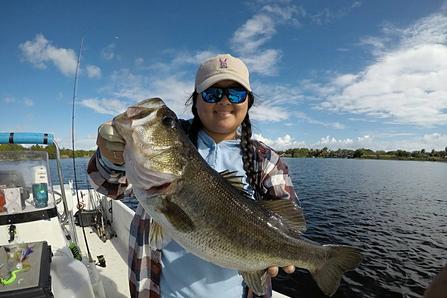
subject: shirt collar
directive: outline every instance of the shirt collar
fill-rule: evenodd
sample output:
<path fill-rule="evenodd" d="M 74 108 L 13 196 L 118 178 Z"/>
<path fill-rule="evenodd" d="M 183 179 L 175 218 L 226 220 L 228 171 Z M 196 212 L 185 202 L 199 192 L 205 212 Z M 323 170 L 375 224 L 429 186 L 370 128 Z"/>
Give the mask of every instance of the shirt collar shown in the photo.
<path fill-rule="evenodd" d="M 198 146 L 200 142 L 201 143 L 202 143 L 207 147 L 213 147 L 217 146 L 224 147 L 239 147 L 240 145 L 240 139 L 238 136 L 236 139 L 220 141 L 217 145 L 216 143 L 206 132 L 205 130 L 201 129 L 198 134 Z"/>

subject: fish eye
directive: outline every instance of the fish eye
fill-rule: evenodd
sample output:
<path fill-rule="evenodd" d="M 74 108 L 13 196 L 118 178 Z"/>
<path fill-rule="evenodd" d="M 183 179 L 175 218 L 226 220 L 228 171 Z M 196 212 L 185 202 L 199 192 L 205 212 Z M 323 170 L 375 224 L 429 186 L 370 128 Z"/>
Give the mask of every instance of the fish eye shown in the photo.
<path fill-rule="evenodd" d="M 175 118 L 174 118 L 170 116 L 166 116 L 162 118 L 162 124 L 168 127 L 174 127 L 175 122 Z"/>

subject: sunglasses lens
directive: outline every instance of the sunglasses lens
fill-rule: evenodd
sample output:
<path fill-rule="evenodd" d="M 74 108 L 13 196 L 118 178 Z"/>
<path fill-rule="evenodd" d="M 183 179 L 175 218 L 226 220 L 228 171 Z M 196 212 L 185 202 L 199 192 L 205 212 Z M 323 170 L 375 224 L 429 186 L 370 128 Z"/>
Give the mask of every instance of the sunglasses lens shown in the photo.
<path fill-rule="evenodd" d="M 204 101 L 208 103 L 215 103 L 219 101 L 223 96 L 223 91 L 221 88 L 217 88 L 211 87 L 202 92 L 201 94 Z"/>
<path fill-rule="evenodd" d="M 228 88 L 227 90 L 227 94 L 228 98 L 231 103 L 240 103 L 244 102 L 247 96 L 247 90 L 243 88 Z"/>
<path fill-rule="evenodd" d="M 222 99 L 225 94 L 230 102 L 234 104 L 238 104 L 244 102 L 248 94 L 247 90 L 241 87 L 227 88 L 223 88 L 211 87 L 201 92 L 203 100 L 208 103 L 217 103 Z"/>

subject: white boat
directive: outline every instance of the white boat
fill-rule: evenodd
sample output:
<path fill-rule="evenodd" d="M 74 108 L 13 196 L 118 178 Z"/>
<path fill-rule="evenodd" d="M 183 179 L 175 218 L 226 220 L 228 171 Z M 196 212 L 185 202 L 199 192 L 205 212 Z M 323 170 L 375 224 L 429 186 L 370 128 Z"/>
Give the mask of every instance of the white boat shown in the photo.
<path fill-rule="evenodd" d="M 129 298 L 127 255 L 130 223 L 135 212 L 122 202 L 103 195 L 92 189 L 83 189 L 75 191 L 72 184 L 50 185 L 49 176 L 48 157 L 45 152 L 8 153 L 0 152 L 0 284 L 0 297 L 31 297 L 94 298 Z M 14 143 L 50 144 L 54 142 L 52 135 L 34 134 L 16 134 Z M 0 133 L 0 143 L 11 143 L 11 134 Z M 56 145 L 59 181 L 64 181 L 60 167 L 59 151 Z M 78 211 L 78 200 L 82 207 L 81 216 L 75 216 Z M 274 291 L 274 298 L 288 297 Z M 27 252 L 32 251 L 22 261 L 19 257 Z M 77 217 L 79 225 L 74 225 Z M 43 198 L 45 202 L 38 201 Z"/>

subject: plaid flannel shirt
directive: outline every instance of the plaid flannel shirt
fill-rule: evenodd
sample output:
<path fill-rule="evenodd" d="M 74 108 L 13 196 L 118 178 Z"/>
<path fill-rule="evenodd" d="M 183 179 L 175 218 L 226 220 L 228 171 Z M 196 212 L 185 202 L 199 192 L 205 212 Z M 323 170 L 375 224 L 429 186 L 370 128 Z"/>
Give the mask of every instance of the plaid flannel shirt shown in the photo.
<path fill-rule="evenodd" d="M 144 210 L 139 203 L 131 224 L 130 231 L 128 259 L 129 271 L 129 284 L 130 294 L 132 298 L 160 298 L 161 255 L 162 251 L 158 250 L 152 250 L 149 245 L 150 216 Z M 299 207 L 299 203 L 290 178 L 287 165 L 282 161 L 277 153 L 261 142 L 253 140 L 254 149 L 257 192 L 257 199 L 267 200 L 278 199 L 289 199 Z M 100 192 L 114 199 L 120 199 L 124 197 L 125 191 L 129 186 L 124 172 L 116 171 L 110 169 L 102 162 L 98 151 L 90 160 L 87 171 L 92 185 Z M 261 298 L 270 298 L 272 293 L 271 280 L 269 279 L 267 285 L 267 289 L 266 294 Z M 244 295 L 248 298 L 257 297 L 251 290 L 246 287 Z"/>

